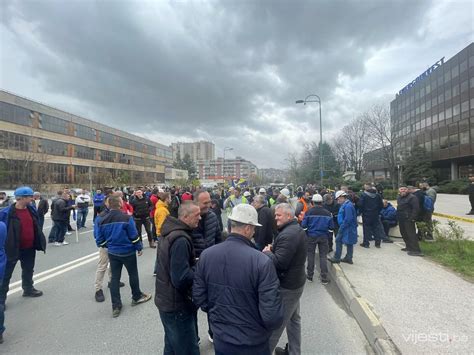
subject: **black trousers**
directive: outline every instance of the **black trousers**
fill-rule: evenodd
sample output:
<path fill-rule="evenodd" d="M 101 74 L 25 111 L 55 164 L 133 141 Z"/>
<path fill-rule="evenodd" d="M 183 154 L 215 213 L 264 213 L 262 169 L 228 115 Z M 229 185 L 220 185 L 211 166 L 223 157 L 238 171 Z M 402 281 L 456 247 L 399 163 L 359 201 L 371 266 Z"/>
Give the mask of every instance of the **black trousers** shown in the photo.
<path fill-rule="evenodd" d="M 94 222 L 98 214 L 102 211 L 102 207 L 100 206 L 94 206 L 93 211 L 93 222 Z"/>
<path fill-rule="evenodd" d="M 474 213 L 474 194 L 470 194 L 469 196 L 469 200 L 471 205 L 471 211 L 469 212 Z"/>
<path fill-rule="evenodd" d="M 138 234 L 141 240 L 142 231 L 142 226 L 144 226 L 147 236 L 149 242 L 153 241 L 151 230 L 151 226 L 150 219 L 149 217 L 134 217 L 134 219 L 136 226 Z"/>
<path fill-rule="evenodd" d="M 120 279 L 123 266 L 126 268 L 129 275 L 129 282 L 132 293 L 132 299 L 136 301 L 140 299 L 142 295 L 139 284 L 139 280 L 136 253 L 125 256 L 114 255 L 109 253 L 109 258 L 111 273 L 110 291 L 113 309 L 122 307 L 120 292 Z"/>
<path fill-rule="evenodd" d="M 389 237 L 389 232 L 390 228 L 395 227 L 397 224 L 397 222 L 385 220 L 382 220 L 382 224 L 384 229 L 384 232 L 386 237 Z"/>
<path fill-rule="evenodd" d="M 22 287 L 24 291 L 31 291 L 33 287 L 33 275 L 35 262 L 36 250 L 33 248 L 29 249 L 20 249 L 19 254 L 19 258 L 12 260 L 7 260 L 4 278 L 2 283 L 0 287 L 0 304 L 4 305 L 6 300 L 9 289 L 9 285 L 13 272 L 18 261 L 20 261 L 21 266 L 22 270 Z"/>
<path fill-rule="evenodd" d="M 419 245 L 418 237 L 416 233 L 415 221 L 405 220 L 400 220 L 399 223 L 400 232 L 404 241 L 405 242 L 407 251 L 419 252 L 421 251 Z"/>

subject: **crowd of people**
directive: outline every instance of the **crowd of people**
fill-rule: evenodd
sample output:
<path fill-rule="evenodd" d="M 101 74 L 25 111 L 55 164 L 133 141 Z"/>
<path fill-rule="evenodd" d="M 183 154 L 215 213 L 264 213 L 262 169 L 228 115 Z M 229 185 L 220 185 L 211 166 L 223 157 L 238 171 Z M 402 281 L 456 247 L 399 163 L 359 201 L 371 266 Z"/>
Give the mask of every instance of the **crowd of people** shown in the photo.
<path fill-rule="evenodd" d="M 44 216 L 50 208 L 53 225 L 47 241 L 56 246 L 68 245 L 65 236 L 71 228 L 71 216 L 77 220 L 76 229 L 88 228 L 87 218 L 89 207 L 93 207 L 93 231 L 99 254 L 95 283 L 95 301 L 104 303 L 103 280 L 108 273 L 113 318 L 118 317 L 122 309 L 120 287 L 124 286 L 121 277 L 123 266 L 127 269 L 132 296 L 132 307 L 153 299 L 151 293 L 143 292 L 140 287 L 137 259 L 143 252 L 142 231 L 146 235 L 150 249 L 156 251 L 156 260 L 149 270 L 156 278 L 154 299 L 165 331 L 164 354 L 199 354 L 199 343 L 197 313 L 198 307 L 207 313 L 209 341 L 213 342 L 216 354 L 301 354 L 301 320 L 299 304 L 306 282 L 314 282 L 316 248 L 319 255 L 320 282 L 326 286 L 330 281 L 327 262 L 354 264 L 354 246 L 358 241 L 357 226 L 360 215 L 363 232 L 361 247 L 370 248 L 372 240 L 377 249 L 384 243 L 391 243 L 390 229 L 398 224 L 409 256 L 422 256 L 418 241 L 422 238 L 432 240 L 431 218 L 437 193 L 425 181 L 418 187 L 400 186 L 396 208 L 384 198 L 374 185 L 367 183 L 361 193 L 356 193 L 348 186 L 341 186 L 336 192 L 308 184 L 292 192 L 289 188 L 277 189 L 232 187 L 228 189 L 217 189 L 145 187 L 96 190 L 92 195 L 86 189 L 73 192 L 67 188 L 60 190 L 50 204 L 29 187 L 19 187 L 15 192 L 16 202 L 0 211 L 0 341 L 3 341 L 5 303 L 11 277 L 17 263 L 21 262 L 23 297 L 39 297 L 44 294 L 32 285 L 36 251 L 45 251 L 47 242 L 43 232 Z M 289 340 L 285 347 L 276 347 L 284 330 Z M 422 222 L 426 227 L 416 231 L 416 222 Z M 227 226 L 223 222 L 222 213 L 227 214 Z"/>

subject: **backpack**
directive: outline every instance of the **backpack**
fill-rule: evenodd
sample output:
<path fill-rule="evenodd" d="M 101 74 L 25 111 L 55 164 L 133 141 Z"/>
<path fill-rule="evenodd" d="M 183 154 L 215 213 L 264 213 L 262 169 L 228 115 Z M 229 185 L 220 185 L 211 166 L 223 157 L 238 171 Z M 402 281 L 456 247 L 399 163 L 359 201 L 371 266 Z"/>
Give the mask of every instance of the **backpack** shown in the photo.
<path fill-rule="evenodd" d="M 425 195 L 424 197 L 423 206 L 423 210 L 430 212 L 433 212 L 434 210 L 434 205 L 433 201 L 429 196 Z"/>

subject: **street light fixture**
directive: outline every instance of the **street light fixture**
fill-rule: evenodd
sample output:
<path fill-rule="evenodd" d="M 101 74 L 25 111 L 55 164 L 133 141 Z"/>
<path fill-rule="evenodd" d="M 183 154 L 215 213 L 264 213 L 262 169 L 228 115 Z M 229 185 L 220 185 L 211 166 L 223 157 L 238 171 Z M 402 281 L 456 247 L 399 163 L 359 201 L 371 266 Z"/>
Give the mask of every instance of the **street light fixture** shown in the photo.
<path fill-rule="evenodd" d="M 307 103 L 316 102 L 319 104 L 319 108 L 320 128 L 320 134 L 319 151 L 319 155 L 320 175 L 320 181 L 321 189 L 323 186 L 323 177 L 324 173 L 323 164 L 322 143 L 322 123 L 321 104 L 321 100 L 319 96 L 315 94 L 312 94 L 307 96 L 304 100 L 296 100 L 296 104 L 302 104 L 306 105 Z"/>
<path fill-rule="evenodd" d="M 234 149 L 230 147 L 224 147 L 223 154 L 223 165 L 222 170 L 224 181 L 225 179 L 225 159 L 226 151 L 231 151 Z"/>

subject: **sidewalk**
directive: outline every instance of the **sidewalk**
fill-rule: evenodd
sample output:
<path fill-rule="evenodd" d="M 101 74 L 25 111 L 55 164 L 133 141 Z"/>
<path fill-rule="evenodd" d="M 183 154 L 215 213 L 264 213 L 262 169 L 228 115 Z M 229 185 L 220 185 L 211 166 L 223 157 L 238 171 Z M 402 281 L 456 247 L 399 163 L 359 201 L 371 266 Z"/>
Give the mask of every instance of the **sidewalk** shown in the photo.
<path fill-rule="evenodd" d="M 376 249 L 372 244 L 370 250 L 356 246 L 354 252 L 354 265 L 339 264 L 345 276 L 356 293 L 366 300 L 392 340 L 403 354 L 440 353 L 472 353 L 474 346 L 474 303 L 472 297 L 474 293 L 474 285 L 442 267 L 424 258 L 410 256 L 399 250 L 405 245 L 397 241 L 393 244 L 382 244 L 382 249 Z M 331 271 L 335 273 L 334 266 Z"/>

